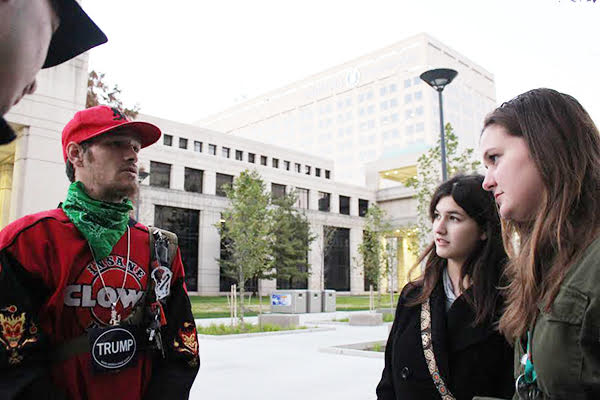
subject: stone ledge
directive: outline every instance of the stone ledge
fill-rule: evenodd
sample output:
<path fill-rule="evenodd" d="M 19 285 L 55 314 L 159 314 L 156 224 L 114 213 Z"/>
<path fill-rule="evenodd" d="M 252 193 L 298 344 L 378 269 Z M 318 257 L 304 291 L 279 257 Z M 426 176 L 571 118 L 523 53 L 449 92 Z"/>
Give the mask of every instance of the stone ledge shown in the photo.
<path fill-rule="evenodd" d="M 386 345 L 386 340 L 380 340 L 378 341 L 363 342 L 352 344 L 328 347 L 319 348 L 319 352 L 342 355 L 362 357 L 371 358 L 379 358 L 381 359 L 385 357 L 385 352 L 377 352 L 368 350 L 364 350 L 376 344 Z"/>
<path fill-rule="evenodd" d="M 300 326 L 300 320 L 299 315 L 295 314 L 263 314 L 258 316 L 258 320 L 259 324 L 270 324 L 278 326 L 285 328 L 293 326 Z"/>
<path fill-rule="evenodd" d="M 363 313 L 359 314 L 354 314 L 350 315 L 349 320 L 349 326 L 375 326 L 383 324 L 383 317 L 381 313 Z"/>

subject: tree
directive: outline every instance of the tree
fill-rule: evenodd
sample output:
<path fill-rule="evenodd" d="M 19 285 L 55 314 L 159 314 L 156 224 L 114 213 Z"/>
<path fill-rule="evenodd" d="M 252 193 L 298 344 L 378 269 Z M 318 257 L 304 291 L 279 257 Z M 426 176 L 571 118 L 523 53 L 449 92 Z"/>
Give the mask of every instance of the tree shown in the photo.
<path fill-rule="evenodd" d="M 218 260 L 225 273 L 237 282 L 241 299 L 239 315 L 242 323 L 244 316 L 244 295 L 245 283 L 250 279 L 271 279 L 273 260 L 271 254 L 271 214 L 269 208 L 270 196 L 265 191 L 265 186 L 259 174 L 255 171 L 249 172 L 245 170 L 234 180 L 233 185 L 225 187 L 225 194 L 231 203 L 230 207 L 223 212 L 224 223 L 215 224 L 224 239 L 226 249 L 230 256 L 228 260 Z"/>
<path fill-rule="evenodd" d="M 431 231 L 431 222 L 429 216 L 429 203 L 436 188 L 441 182 L 441 162 L 440 139 L 438 139 L 437 144 L 419 157 L 417 163 L 417 175 L 408 179 L 404 185 L 415 190 L 417 202 L 417 224 L 403 228 L 408 236 L 417 238 L 418 247 L 412 247 L 417 255 L 430 243 Z M 449 122 L 445 125 L 448 177 L 460 173 L 476 173 L 481 162 L 473 160 L 473 149 L 469 148 L 458 154 L 458 138 Z"/>
<path fill-rule="evenodd" d="M 121 94 L 121 89 L 115 84 L 112 88 L 104 82 L 105 77 L 105 73 L 99 73 L 93 70 L 88 75 L 87 95 L 86 102 L 86 108 L 93 107 L 99 105 L 105 105 L 119 109 L 126 116 L 131 119 L 135 119 L 140 110 L 139 103 L 130 108 L 124 106 L 120 98 Z"/>
<path fill-rule="evenodd" d="M 377 205 L 371 205 L 365 216 L 365 223 L 363 231 L 363 239 L 358 248 L 359 257 L 366 279 L 377 288 L 378 297 L 377 298 L 378 306 L 381 302 L 381 283 L 382 273 L 388 273 L 394 264 L 388 260 L 388 254 L 386 254 L 385 237 L 391 231 L 391 226 L 387 220 L 385 211 Z"/>
<path fill-rule="evenodd" d="M 310 224 L 306 216 L 294 207 L 297 197 L 293 192 L 279 199 L 275 199 L 271 202 L 276 206 L 272 211 L 272 253 L 276 275 L 278 282 L 285 282 L 284 286 L 294 288 L 302 284 L 308 277 L 310 273 L 310 265 L 308 261 L 308 253 L 310 245 L 315 238 L 310 229 Z"/>

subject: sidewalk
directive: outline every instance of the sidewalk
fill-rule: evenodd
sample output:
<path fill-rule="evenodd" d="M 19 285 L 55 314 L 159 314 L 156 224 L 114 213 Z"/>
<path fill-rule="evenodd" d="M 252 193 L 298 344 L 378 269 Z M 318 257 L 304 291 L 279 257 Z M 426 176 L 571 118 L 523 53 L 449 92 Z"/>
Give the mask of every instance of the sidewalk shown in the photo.
<path fill-rule="evenodd" d="M 374 327 L 351 327 L 346 324 L 338 324 L 333 331 L 300 333 L 287 335 L 268 336 L 220 341 L 200 338 L 201 369 L 192 388 L 190 398 L 199 400 L 204 399 L 226 400 L 233 399 L 256 400 L 280 400 L 334 399 L 355 400 L 375 399 L 375 388 L 380 378 L 383 367 L 383 359 L 349 356 L 320 352 L 318 348 L 386 339 L 388 330 L 387 324 Z M 346 318 L 351 312 L 300 314 L 301 325 L 311 321 Z M 203 326 L 212 323 L 229 323 L 229 318 L 196 321 Z M 257 317 L 249 317 L 250 322 Z"/>

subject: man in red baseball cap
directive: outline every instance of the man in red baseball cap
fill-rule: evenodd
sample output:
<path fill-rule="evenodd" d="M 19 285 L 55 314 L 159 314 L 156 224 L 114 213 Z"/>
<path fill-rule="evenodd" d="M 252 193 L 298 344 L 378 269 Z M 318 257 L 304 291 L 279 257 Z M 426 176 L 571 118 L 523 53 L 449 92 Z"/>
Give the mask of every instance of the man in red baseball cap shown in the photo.
<path fill-rule="evenodd" d="M 6 144 L 16 137 L 2 116 L 14 105 L 17 104 L 24 95 L 33 93 L 36 88 L 36 76 L 40 69 L 55 66 L 107 41 L 104 34 L 81 8 L 76 0 L 0 0 L 0 67 L 0 144 Z"/>
<path fill-rule="evenodd" d="M 62 132 L 62 150 L 71 183 L 66 198 L 59 208 L 23 217 L 0 231 L 0 337 L 0 399 L 54 399 L 125 400 L 165 398 L 170 399 L 187 399 L 199 367 L 198 343 L 194 320 L 184 281 L 184 270 L 176 236 L 170 232 L 144 226 L 130 218 L 133 197 L 138 189 L 138 151 L 158 141 L 161 134 L 159 128 L 149 123 L 128 120 L 119 110 L 105 106 L 98 106 L 78 112 Z"/>

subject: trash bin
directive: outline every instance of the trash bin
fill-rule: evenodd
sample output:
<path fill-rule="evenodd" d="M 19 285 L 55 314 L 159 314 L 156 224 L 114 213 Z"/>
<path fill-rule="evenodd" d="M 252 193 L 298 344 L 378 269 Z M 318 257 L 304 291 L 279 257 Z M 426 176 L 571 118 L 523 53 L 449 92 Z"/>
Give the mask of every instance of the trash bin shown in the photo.
<path fill-rule="evenodd" d="M 307 305 L 306 290 L 276 290 L 271 293 L 271 313 L 306 313 Z"/>
<path fill-rule="evenodd" d="M 321 291 L 313 290 L 307 290 L 307 312 L 310 313 L 317 313 L 322 311 Z"/>
<path fill-rule="evenodd" d="M 325 312 L 335 312 L 336 310 L 336 291 L 334 290 L 326 290 L 322 291 L 322 311 Z"/>

